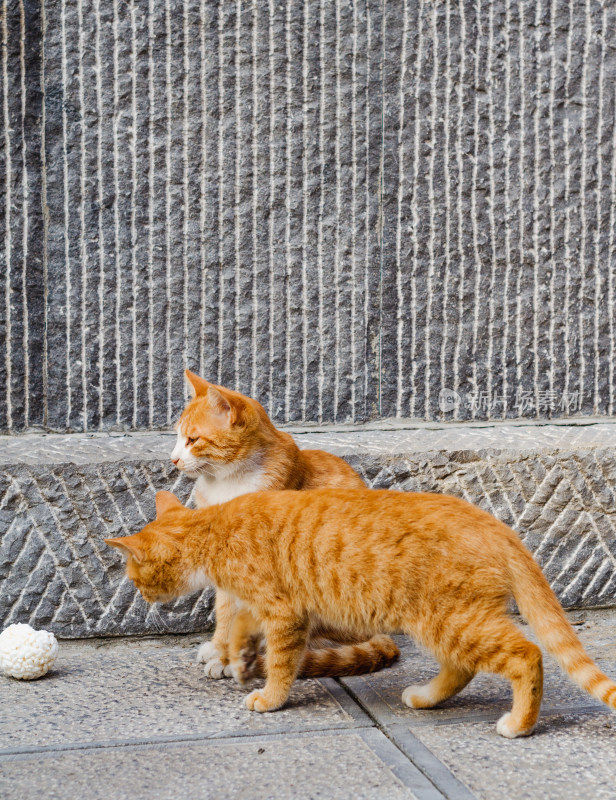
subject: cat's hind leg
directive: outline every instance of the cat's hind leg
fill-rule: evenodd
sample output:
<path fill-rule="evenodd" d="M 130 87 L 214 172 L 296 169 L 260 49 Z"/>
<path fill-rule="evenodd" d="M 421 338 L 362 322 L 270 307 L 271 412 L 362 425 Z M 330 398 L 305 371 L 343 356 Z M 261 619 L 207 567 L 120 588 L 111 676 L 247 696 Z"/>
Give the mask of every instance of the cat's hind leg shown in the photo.
<path fill-rule="evenodd" d="M 425 685 L 413 685 L 404 690 L 401 700 L 408 706 L 415 709 L 423 709 L 432 708 L 460 692 L 470 681 L 474 675 L 473 671 L 459 668 L 443 662 L 439 674 Z"/>
<path fill-rule="evenodd" d="M 264 687 L 249 694 L 245 701 L 246 708 L 261 712 L 277 710 L 286 702 L 292 685 L 298 673 L 307 644 L 309 629 L 308 621 L 295 616 L 281 617 L 268 617 L 263 622 L 267 642 L 266 663 L 267 680 Z"/>
<path fill-rule="evenodd" d="M 525 638 L 521 631 L 511 621 L 506 620 L 482 642 L 481 651 L 476 663 L 478 669 L 502 675 L 510 681 L 513 689 L 513 703 L 511 711 L 503 715 L 497 722 L 497 732 L 508 739 L 531 735 L 538 718 L 543 693 L 543 670 L 541 649 Z"/>

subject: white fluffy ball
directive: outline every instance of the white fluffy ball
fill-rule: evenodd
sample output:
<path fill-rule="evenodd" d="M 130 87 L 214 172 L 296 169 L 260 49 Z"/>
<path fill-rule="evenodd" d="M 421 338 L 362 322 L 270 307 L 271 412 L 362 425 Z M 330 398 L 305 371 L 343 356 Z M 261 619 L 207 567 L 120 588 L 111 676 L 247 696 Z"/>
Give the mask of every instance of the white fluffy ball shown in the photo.
<path fill-rule="evenodd" d="M 7 676 L 24 680 L 31 680 L 41 677 L 46 674 L 53 665 L 57 657 L 58 645 L 56 638 L 52 633 L 45 631 L 36 631 L 29 625 L 20 623 L 11 625 L 0 634 L 0 670 Z"/>

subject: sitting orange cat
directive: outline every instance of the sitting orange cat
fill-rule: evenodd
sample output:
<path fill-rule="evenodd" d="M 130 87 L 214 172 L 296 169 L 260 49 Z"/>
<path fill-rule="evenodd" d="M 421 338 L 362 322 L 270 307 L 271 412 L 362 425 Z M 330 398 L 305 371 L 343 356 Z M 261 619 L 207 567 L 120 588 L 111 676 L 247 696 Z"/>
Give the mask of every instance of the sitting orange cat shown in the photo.
<path fill-rule="evenodd" d="M 511 596 L 544 644 L 563 668 L 582 688 L 614 709 L 616 702 L 616 685 L 602 673 L 585 652 L 543 574 L 513 531 L 488 513 L 460 499 L 444 495 L 385 491 L 327 489 L 302 492 L 287 491 L 263 492 L 242 496 L 222 505 L 196 510 L 185 509 L 168 491 L 157 494 L 157 519 L 134 536 L 105 540 L 128 555 L 126 572 L 148 602 L 165 601 L 213 583 L 240 600 L 231 635 L 231 661 L 241 679 L 240 650 L 255 624 L 264 628 L 267 641 L 267 680 L 264 688 L 247 695 L 248 709 L 269 712 L 282 706 L 298 673 L 311 630 L 320 624 L 364 636 L 380 633 L 405 633 L 425 645 L 439 660 L 442 671 L 425 686 L 409 686 L 401 699 L 412 708 L 432 707 L 460 691 L 479 670 L 497 673 L 512 681 L 514 707 L 497 722 L 497 732 L 509 738 L 530 734 L 537 720 L 542 696 L 543 671 L 541 650 L 527 639 L 506 613 Z"/>
<path fill-rule="evenodd" d="M 274 489 L 365 488 L 358 474 L 341 458 L 321 450 L 300 450 L 290 435 L 275 428 L 264 409 L 258 402 L 237 392 L 209 383 L 186 369 L 185 375 L 194 399 L 185 408 L 177 425 L 177 443 L 171 455 L 173 463 L 191 477 L 196 478 L 195 499 L 198 509 L 221 503 L 249 492 Z M 307 651 L 300 674 L 307 677 L 359 674 L 389 666 L 399 655 L 399 649 L 389 637 L 380 636 L 363 643 L 342 647 Z M 216 629 L 212 640 L 203 644 L 197 653 L 208 677 L 219 678 L 231 674 L 228 655 L 229 634 L 236 609 L 235 598 L 223 591 L 216 590 Z M 313 632 L 313 643 L 324 637 L 344 642 L 358 641 L 347 632 L 323 629 Z M 261 659 L 253 662 L 258 673 Z"/>

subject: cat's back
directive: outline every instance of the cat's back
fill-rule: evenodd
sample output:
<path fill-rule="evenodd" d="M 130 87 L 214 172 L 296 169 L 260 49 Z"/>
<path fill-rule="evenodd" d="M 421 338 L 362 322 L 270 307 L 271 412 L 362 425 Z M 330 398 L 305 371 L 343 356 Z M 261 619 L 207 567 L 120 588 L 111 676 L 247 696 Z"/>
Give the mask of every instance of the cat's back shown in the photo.
<path fill-rule="evenodd" d="M 342 458 L 322 450 L 306 449 L 308 450 L 300 450 L 300 457 L 302 464 L 302 480 L 300 488 L 304 490 L 313 490 L 325 488 L 352 489 L 366 489 L 365 484 L 356 471 Z"/>
<path fill-rule="evenodd" d="M 512 549 L 520 551 L 523 547 L 514 531 L 485 511 L 458 498 L 430 493 L 407 493 L 388 490 L 327 489 L 260 492 L 243 496 L 228 503 L 223 511 L 225 522 L 220 531 L 228 545 L 231 531 L 239 561 L 245 561 L 247 552 L 252 562 L 276 564 L 276 569 L 267 573 L 269 581 L 275 575 L 288 587 L 312 586 L 318 596 L 323 587 L 338 587 L 349 601 L 357 594 L 371 595 L 383 586 L 448 585 L 452 583 L 494 586 L 501 591 Z"/>
<path fill-rule="evenodd" d="M 348 540 L 369 541 L 378 547 L 390 541 L 400 543 L 403 536 L 415 541 L 439 542 L 446 541 L 454 545 L 457 552 L 466 551 L 472 555 L 487 544 L 496 546 L 505 539 L 518 538 L 510 528 L 487 512 L 459 498 L 440 494 L 340 488 L 324 488 L 298 491 L 267 491 L 245 496 L 234 501 L 240 506 L 229 509 L 232 514 L 251 516 L 257 515 L 268 526 L 281 530 L 288 529 L 292 535 L 296 528 L 304 538 L 327 539 L 336 534 Z"/>
<path fill-rule="evenodd" d="M 264 461 L 268 490 L 313 490 L 325 488 L 364 489 L 365 485 L 358 473 L 343 459 L 327 451 L 314 449 L 301 449 L 293 437 L 287 432 L 275 429 L 275 435 L 269 445 Z"/>

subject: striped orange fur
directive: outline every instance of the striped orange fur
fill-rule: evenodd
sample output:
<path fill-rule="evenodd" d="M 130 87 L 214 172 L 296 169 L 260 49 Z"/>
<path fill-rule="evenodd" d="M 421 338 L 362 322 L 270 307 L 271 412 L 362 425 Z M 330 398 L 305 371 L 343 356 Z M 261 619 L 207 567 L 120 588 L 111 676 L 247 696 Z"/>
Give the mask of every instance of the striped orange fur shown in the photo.
<path fill-rule="evenodd" d="M 377 671 L 389 666 L 399 658 L 399 649 L 390 637 L 385 635 L 376 635 L 365 641 L 335 647 L 321 646 L 315 649 L 307 648 L 304 653 L 298 674 L 298 678 L 338 677 L 360 675 Z M 248 630 L 232 651 L 234 655 L 233 674 L 241 684 L 253 678 L 263 678 L 267 676 L 266 655 L 260 626 L 255 626 L 254 630 Z"/>
<path fill-rule="evenodd" d="M 330 487 L 365 488 L 362 479 L 343 459 L 321 450 L 300 450 L 290 435 L 276 429 L 262 406 L 256 401 L 239 393 L 210 383 L 186 369 L 186 379 L 193 398 L 185 408 L 177 425 L 177 442 L 171 457 L 177 467 L 197 479 L 194 495 L 197 507 L 203 508 L 255 490 L 295 489 L 300 490 Z M 337 648 L 330 647 L 319 653 L 311 651 L 307 658 L 306 668 L 311 676 L 350 675 L 376 670 L 390 665 L 400 654 L 391 638 L 381 637 L 367 641 L 363 647 L 345 646 L 345 637 L 339 634 L 337 638 L 343 645 Z M 224 591 L 216 591 L 216 628 L 213 638 L 200 648 L 198 657 L 205 665 L 205 672 L 210 677 L 219 678 L 230 674 L 228 650 L 229 636 L 235 613 L 235 598 Z M 255 655 L 245 648 L 246 656 L 254 662 Z"/>
<path fill-rule="evenodd" d="M 286 702 L 292 683 L 306 662 L 306 646 L 312 631 L 347 631 L 358 639 L 381 634 L 405 633 L 427 647 L 441 664 L 440 674 L 426 685 L 406 688 L 401 699 L 412 708 L 431 708 L 461 690 L 479 670 L 506 676 L 513 686 L 513 706 L 497 723 L 498 733 L 509 738 L 531 734 L 538 717 L 542 695 L 543 673 L 541 649 L 527 640 L 506 612 L 512 595 L 540 640 L 577 684 L 612 708 L 616 707 L 616 686 L 588 657 L 539 567 L 511 529 L 486 512 L 462 500 L 444 495 L 385 491 L 326 489 L 301 492 L 279 491 L 248 494 L 221 505 L 199 510 L 187 510 L 168 491 L 157 494 L 157 519 L 134 536 L 106 541 L 128 554 L 127 573 L 148 601 L 168 600 L 211 582 L 239 600 L 230 638 L 231 661 L 240 680 L 244 679 L 241 649 L 263 631 L 267 642 L 265 686 L 246 697 L 247 707 L 259 711 L 275 710 Z"/>

